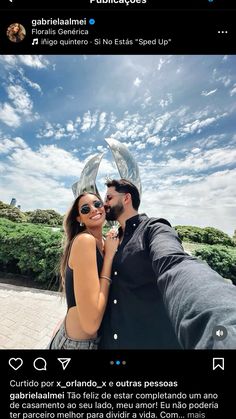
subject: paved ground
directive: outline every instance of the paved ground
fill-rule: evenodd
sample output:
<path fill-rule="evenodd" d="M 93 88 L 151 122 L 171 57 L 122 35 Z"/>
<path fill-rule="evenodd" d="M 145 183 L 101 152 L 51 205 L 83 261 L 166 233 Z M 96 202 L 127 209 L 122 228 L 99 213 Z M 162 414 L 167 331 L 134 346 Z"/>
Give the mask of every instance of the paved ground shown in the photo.
<path fill-rule="evenodd" d="M 44 349 L 47 345 L 54 329 L 56 325 L 64 316 L 66 312 L 66 305 L 65 300 L 60 293 L 17 286 L 0 283 L 0 349 Z"/>

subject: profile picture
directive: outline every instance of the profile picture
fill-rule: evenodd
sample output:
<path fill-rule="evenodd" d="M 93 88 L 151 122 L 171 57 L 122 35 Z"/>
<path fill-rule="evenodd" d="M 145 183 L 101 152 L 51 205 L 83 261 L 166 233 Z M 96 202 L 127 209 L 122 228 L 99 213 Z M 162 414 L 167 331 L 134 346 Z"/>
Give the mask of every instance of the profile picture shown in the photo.
<path fill-rule="evenodd" d="M 26 35 L 26 31 L 23 25 L 19 23 L 12 23 L 7 29 L 7 33 L 6 33 L 8 38 L 11 42 L 15 42 L 17 43 L 23 41 Z"/>

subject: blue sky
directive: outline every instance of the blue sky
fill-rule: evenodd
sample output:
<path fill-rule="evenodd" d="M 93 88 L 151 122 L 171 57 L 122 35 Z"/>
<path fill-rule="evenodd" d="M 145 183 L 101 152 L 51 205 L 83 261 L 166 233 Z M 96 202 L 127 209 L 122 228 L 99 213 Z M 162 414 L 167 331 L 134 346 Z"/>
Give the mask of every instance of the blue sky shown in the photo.
<path fill-rule="evenodd" d="M 8 204 L 13 196 L 24 211 L 38 208 L 45 209 L 51 208 L 63 214 L 74 199 L 70 186 L 78 180 L 86 160 L 101 150 L 105 152 L 97 177 L 97 184 L 101 195 L 105 193 L 104 183 L 106 176 L 117 177 L 117 171 L 105 138 L 114 138 L 126 144 L 139 165 L 143 188 L 141 212 L 145 212 L 150 216 L 166 217 L 174 225 L 214 226 L 232 235 L 236 226 L 236 56 L 94 56 L 0 56 L 0 170 L 1 174 L 0 199 Z"/>

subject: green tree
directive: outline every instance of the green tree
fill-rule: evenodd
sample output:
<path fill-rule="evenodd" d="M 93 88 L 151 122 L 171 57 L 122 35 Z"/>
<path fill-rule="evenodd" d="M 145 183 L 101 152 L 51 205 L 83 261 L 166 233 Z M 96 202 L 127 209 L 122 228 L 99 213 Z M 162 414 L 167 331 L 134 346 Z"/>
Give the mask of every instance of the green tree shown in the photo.
<path fill-rule="evenodd" d="M 27 217 L 27 221 L 31 223 L 38 224 L 45 224 L 55 226 L 62 226 L 63 220 L 63 216 L 55 211 L 53 210 L 44 210 L 38 209 L 33 211 L 29 211 L 25 213 Z"/>
<path fill-rule="evenodd" d="M 17 207 L 13 207 L 0 201 L 0 218 L 5 218 L 12 221 L 18 222 L 22 222 L 26 221 L 26 217 L 24 213 L 18 208 Z"/>
<path fill-rule="evenodd" d="M 235 242 L 232 238 L 222 231 L 218 229 L 212 227 L 208 227 L 202 228 L 194 226 L 176 226 L 175 228 L 181 240 L 200 243 L 213 244 L 221 244 L 227 246 L 235 246 Z"/>
<path fill-rule="evenodd" d="M 210 267 L 220 274 L 220 275 L 224 277 L 232 280 L 236 286 L 236 252 L 232 252 L 232 248 L 224 246 L 216 245 L 211 246 L 204 246 L 200 247 L 194 251 L 194 255 L 200 258 L 208 263 Z"/>
<path fill-rule="evenodd" d="M 233 242 L 232 238 L 222 231 L 218 229 L 211 227 L 207 227 L 203 229 L 203 239 L 205 243 L 212 244 L 221 244 L 227 246 L 234 246 L 234 242 Z"/>
<path fill-rule="evenodd" d="M 0 219 L 0 269 L 4 271 L 13 272 L 13 273 L 18 272 L 22 274 L 30 276 L 35 281 L 44 283 L 47 289 L 58 282 L 58 265 L 62 249 L 61 245 L 62 239 L 62 233 L 59 231 L 54 231 L 48 227 L 39 226 L 32 224 L 22 224 L 14 223 L 8 220 Z"/>

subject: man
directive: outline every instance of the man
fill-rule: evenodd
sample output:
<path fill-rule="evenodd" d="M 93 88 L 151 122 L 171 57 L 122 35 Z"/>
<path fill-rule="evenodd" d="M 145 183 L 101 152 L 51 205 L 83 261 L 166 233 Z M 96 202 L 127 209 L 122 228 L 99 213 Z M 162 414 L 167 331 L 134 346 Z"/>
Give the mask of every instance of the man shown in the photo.
<path fill-rule="evenodd" d="M 107 220 L 117 220 L 120 224 L 119 234 L 120 242 L 118 249 L 113 261 L 112 280 L 108 304 L 101 328 L 101 336 L 100 349 L 217 349 L 236 348 L 236 287 L 226 281 L 205 263 L 185 253 L 177 234 L 168 221 L 160 218 L 150 218 L 146 215 L 138 213 L 140 199 L 138 190 L 132 183 L 124 179 L 107 181 L 107 192 L 105 202 Z M 227 335 L 224 340 L 218 340 L 214 338 L 213 330 L 217 326 L 224 326 L 227 330 Z"/>

